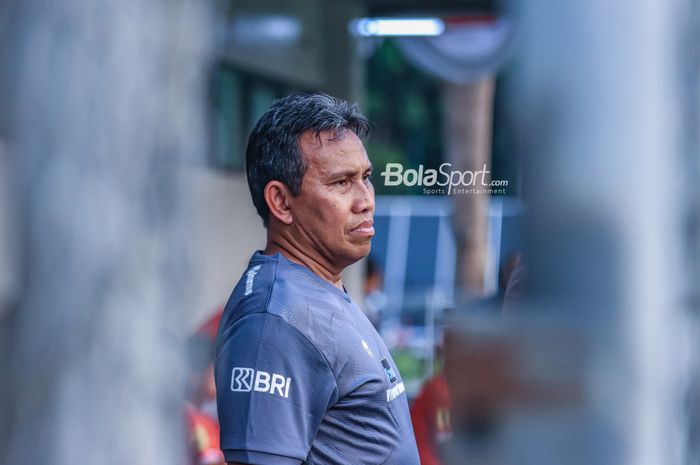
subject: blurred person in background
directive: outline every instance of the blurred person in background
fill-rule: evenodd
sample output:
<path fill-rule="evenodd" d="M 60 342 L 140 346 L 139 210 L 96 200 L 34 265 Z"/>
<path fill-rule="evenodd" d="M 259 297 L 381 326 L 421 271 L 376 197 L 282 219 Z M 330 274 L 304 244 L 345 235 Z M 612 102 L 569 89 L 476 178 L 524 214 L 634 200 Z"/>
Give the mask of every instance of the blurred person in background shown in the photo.
<path fill-rule="evenodd" d="M 511 314 L 502 312 L 498 299 L 480 299 L 465 306 L 448 318 L 449 322 L 444 334 L 444 386 L 449 394 L 451 436 L 437 445 L 440 464 L 498 465 L 522 462 L 522 452 L 529 450 L 532 429 L 521 424 L 523 412 L 560 413 L 581 401 L 581 394 L 576 379 L 578 372 L 541 371 L 540 361 L 556 347 L 555 359 L 567 350 L 579 351 L 581 342 L 575 333 L 560 327 L 556 335 L 548 335 L 544 344 L 539 340 L 533 340 L 533 333 Z"/>
<path fill-rule="evenodd" d="M 364 285 L 364 301 L 363 310 L 365 314 L 374 327 L 378 329 L 380 324 L 383 310 L 387 303 L 387 299 L 386 295 L 383 291 L 383 276 L 381 270 L 372 258 L 368 257 L 366 261 L 366 271 Z"/>
<path fill-rule="evenodd" d="M 414 401 L 411 408 L 411 416 L 416 438 L 416 442 L 418 447 L 421 465 L 442 465 L 440 449 L 442 445 L 451 438 L 452 434 L 450 413 L 451 407 L 450 396 L 443 367 L 440 371 L 426 381 Z M 445 357 L 443 347 L 438 347 L 436 357 L 439 361 Z"/>
<path fill-rule="evenodd" d="M 497 296 L 502 302 L 505 297 L 511 279 L 516 269 L 519 269 L 522 261 L 522 253 L 513 253 L 508 256 L 501 265 L 498 274 L 498 291 Z"/>
<path fill-rule="evenodd" d="M 226 305 L 218 336 L 215 368 L 222 447 L 227 463 L 263 465 L 321 464 L 418 465 L 419 460 L 403 381 L 384 341 L 344 289 L 341 274 L 345 268 L 368 255 L 373 235 L 374 190 L 370 179 L 372 168 L 361 139 L 368 134 L 369 123 L 356 106 L 323 94 L 290 96 L 276 101 L 257 123 L 249 138 L 246 155 L 247 176 L 253 202 L 267 229 L 266 250 L 255 252 Z"/>
<path fill-rule="evenodd" d="M 520 258 L 512 269 L 507 278 L 504 292 L 503 294 L 502 309 L 505 314 L 511 313 L 517 309 L 524 301 L 527 296 L 529 290 L 528 279 L 528 269 L 526 261 Z"/>
<path fill-rule="evenodd" d="M 490 450 L 497 444 L 503 414 L 513 400 L 514 393 L 519 389 L 514 381 L 513 358 L 507 337 L 501 334 L 500 295 L 473 301 L 459 311 L 450 307 L 444 311 L 443 343 L 437 350 L 436 358 L 442 362 L 442 369 L 424 383 L 411 408 L 411 415 L 422 465 L 441 465 L 454 462 L 454 440 L 453 426 L 459 437 L 456 441 L 468 447 L 459 451 L 468 454 L 468 463 L 491 464 Z M 465 316 L 475 328 L 485 327 L 465 332 L 461 328 Z"/>
<path fill-rule="evenodd" d="M 190 375 L 185 410 L 187 425 L 187 449 L 189 454 L 188 463 L 194 465 L 215 465 L 224 463 L 224 458 L 220 449 L 219 437 L 220 433 L 216 408 L 216 389 L 214 379 L 213 357 L 216 337 L 223 309 L 220 309 L 210 318 L 188 339 L 187 346 L 190 364 Z"/>
<path fill-rule="evenodd" d="M 460 440 L 469 444 L 474 452 L 486 450 L 494 443 L 500 432 L 505 411 L 509 409 L 523 388 L 518 383 L 514 348 L 509 338 L 498 331 L 489 329 L 483 331 L 479 330 L 469 333 L 463 333 L 455 329 L 446 332 L 445 379 L 451 395 L 451 418 L 454 428 L 461 433 Z"/>

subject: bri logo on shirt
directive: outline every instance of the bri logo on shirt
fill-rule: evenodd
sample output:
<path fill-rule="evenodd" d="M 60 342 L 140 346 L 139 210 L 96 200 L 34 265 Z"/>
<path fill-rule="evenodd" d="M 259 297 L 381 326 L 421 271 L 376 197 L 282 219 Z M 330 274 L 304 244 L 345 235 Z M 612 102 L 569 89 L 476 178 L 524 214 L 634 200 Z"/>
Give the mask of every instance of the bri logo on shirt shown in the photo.
<path fill-rule="evenodd" d="M 234 392 L 251 392 L 251 391 L 268 393 L 274 395 L 276 394 L 284 398 L 288 398 L 291 382 L 291 378 L 275 373 L 270 373 L 263 371 L 245 367 L 234 367 L 232 371 L 231 382 L 231 390 Z"/>

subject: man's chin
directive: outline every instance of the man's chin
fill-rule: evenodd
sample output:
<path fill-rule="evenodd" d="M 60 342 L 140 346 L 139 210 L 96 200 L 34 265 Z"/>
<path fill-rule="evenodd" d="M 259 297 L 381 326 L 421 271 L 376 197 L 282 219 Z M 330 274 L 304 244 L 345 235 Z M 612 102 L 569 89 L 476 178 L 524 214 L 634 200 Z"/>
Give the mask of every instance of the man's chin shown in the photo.
<path fill-rule="evenodd" d="M 345 255 L 346 260 L 349 262 L 346 266 L 348 266 L 366 257 L 370 253 L 371 249 L 371 240 L 367 240 L 365 244 L 357 244 L 350 250 Z"/>

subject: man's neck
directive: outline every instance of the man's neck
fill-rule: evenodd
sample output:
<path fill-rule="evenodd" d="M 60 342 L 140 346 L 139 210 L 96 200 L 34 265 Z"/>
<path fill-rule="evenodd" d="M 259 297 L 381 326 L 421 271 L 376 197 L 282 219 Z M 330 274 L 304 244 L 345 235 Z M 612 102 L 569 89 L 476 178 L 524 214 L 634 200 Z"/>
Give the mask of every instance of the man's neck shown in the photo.
<path fill-rule="evenodd" d="M 290 261 L 303 266 L 309 269 L 315 274 L 321 278 L 344 291 L 342 280 L 341 271 L 332 270 L 329 266 L 323 264 L 321 259 L 315 259 L 302 251 L 297 247 L 285 240 L 275 240 L 268 238 L 264 253 L 266 255 L 273 255 L 278 252 Z"/>

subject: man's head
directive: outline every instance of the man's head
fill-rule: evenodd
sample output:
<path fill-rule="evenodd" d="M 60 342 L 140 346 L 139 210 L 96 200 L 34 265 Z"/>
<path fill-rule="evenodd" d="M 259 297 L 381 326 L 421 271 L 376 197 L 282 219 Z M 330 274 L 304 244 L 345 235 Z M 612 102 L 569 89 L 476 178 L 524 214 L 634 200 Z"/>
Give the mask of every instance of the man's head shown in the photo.
<path fill-rule="evenodd" d="M 361 140 L 369 132 L 369 123 L 356 106 L 323 94 L 296 95 L 277 100 L 258 122 L 250 135 L 246 155 L 248 181 L 253 202 L 270 234 L 279 235 L 315 259 L 321 259 L 344 267 L 369 253 L 374 207 L 374 193 L 369 178 L 371 167 Z"/>

